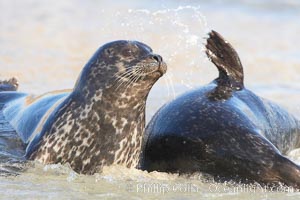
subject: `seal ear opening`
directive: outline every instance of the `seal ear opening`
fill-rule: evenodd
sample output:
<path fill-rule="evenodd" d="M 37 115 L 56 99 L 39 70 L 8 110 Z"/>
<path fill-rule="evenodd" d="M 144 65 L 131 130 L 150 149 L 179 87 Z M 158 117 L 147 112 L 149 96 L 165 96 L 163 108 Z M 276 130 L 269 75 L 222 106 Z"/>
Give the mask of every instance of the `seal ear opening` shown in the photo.
<path fill-rule="evenodd" d="M 230 83 L 230 85 L 235 85 L 243 88 L 244 84 L 243 83 L 244 76 L 243 72 L 243 68 L 241 62 L 237 53 L 230 43 L 225 40 L 220 34 L 213 30 L 209 33 L 209 38 L 207 38 L 206 50 L 206 54 L 211 61 L 211 62 L 215 64 L 219 71 L 219 76 L 218 80 L 220 80 L 222 85 L 222 83 Z"/>

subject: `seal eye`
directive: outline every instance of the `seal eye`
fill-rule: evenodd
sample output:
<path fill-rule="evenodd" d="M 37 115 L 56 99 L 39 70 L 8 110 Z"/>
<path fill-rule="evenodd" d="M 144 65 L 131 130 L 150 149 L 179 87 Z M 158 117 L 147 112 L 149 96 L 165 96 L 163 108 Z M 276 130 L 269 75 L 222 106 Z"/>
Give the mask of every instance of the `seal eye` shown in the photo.
<path fill-rule="evenodd" d="M 105 54 L 109 56 L 111 56 L 113 52 L 114 51 L 110 48 L 108 48 L 104 50 Z"/>
<path fill-rule="evenodd" d="M 123 49 L 122 55 L 126 57 L 132 56 L 133 52 L 131 49 L 125 49 L 124 51 Z"/>

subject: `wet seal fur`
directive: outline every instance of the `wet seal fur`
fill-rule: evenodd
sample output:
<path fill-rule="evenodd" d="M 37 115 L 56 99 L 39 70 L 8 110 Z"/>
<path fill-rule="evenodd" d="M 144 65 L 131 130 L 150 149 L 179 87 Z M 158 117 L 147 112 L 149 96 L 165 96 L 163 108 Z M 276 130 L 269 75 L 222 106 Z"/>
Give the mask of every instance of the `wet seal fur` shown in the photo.
<path fill-rule="evenodd" d="M 115 41 L 100 47 L 83 69 L 73 90 L 52 92 L 38 97 L 33 97 L 25 93 L 13 92 L 0 92 L 1 113 L 5 118 L 0 122 L 9 122 L 26 146 L 26 158 L 39 161 L 46 164 L 57 163 L 68 163 L 74 171 L 87 174 L 92 174 L 99 171 L 105 165 L 118 164 L 130 167 L 136 167 L 140 152 L 145 123 L 145 105 L 148 94 L 152 86 L 166 71 L 166 65 L 163 61 L 161 56 L 152 53 L 152 49 L 145 44 L 135 41 Z M 3 87 L 12 84 L 2 83 Z M 0 135 L 3 131 L 0 127 Z"/>
<path fill-rule="evenodd" d="M 182 95 L 164 106 L 158 111 L 147 126 L 142 148 L 141 169 L 151 171 L 186 173 L 203 172 L 211 174 L 218 180 L 234 180 L 248 183 L 253 181 L 263 184 L 276 184 L 280 182 L 300 189 L 300 167 L 284 156 L 289 152 L 300 147 L 300 123 L 296 118 L 275 104 L 259 97 L 244 87 L 243 81 L 244 77 L 242 65 L 237 53 L 229 43 L 217 32 L 211 31 L 207 40 L 206 52 L 211 61 L 216 65 L 219 71 L 219 77 L 210 84 Z"/>

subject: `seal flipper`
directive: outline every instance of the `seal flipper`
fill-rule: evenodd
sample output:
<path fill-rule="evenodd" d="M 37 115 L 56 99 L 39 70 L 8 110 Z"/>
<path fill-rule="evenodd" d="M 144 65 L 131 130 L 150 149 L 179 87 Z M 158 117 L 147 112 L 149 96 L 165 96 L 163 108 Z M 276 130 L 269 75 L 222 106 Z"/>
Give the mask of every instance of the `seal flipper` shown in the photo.
<path fill-rule="evenodd" d="M 274 166 L 273 165 L 274 170 L 277 170 L 277 176 L 280 180 L 280 181 L 288 186 L 291 186 L 298 189 L 300 188 L 300 166 L 293 162 L 287 158 L 281 155 L 277 155 Z"/>
<path fill-rule="evenodd" d="M 0 79 L 0 92 L 5 91 L 15 91 L 17 90 L 19 85 L 17 79 L 15 77 L 11 78 L 12 79 L 1 81 Z"/>
<path fill-rule="evenodd" d="M 226 41 L 220 34 L 213 30 L 209 33 L 209 37 L 207 40 L 206 49 L 206 53 L 209 59 L 215 64 L 219 71 L 219 78 L 217 79 L 217 83 L 223 85 L 229 86 L 233 88 L 239 89 L 244 87 L 243 81 L 244 77 L 243 72 L 243 68 L 241 62 L 237 53 L 234 49 L 231 44 Z"/>

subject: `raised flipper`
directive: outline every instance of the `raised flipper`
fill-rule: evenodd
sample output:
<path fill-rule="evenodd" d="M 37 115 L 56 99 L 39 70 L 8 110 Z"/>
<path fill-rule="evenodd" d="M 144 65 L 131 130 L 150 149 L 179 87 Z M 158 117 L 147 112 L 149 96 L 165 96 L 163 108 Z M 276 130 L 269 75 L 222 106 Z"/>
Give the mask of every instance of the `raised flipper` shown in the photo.
<path fill-rule="evenodd" d="M 1 81 L 0 79 L 0 92 L 5 91 L 15 91 L 17 90 L 19 85 L 18 80 L 15 77 L 11 78 L 12 79 Z"/>
<path fill-rule="evenodd" d="M 226 41 L 220 34 L 215 31 L 211 31 L 207 40 L 206 49 L 206 53 L 209 59 L 215 64 L 219 71 L 219 77 L 217 81 L 219 85 L 224 85 L 229 86 L 233 88 L 237 88 L 239 89 L 244 87 L 243 81 L 244 77 L 242 64 L 237 53 L 234 49 L 229 42 Z"/>

